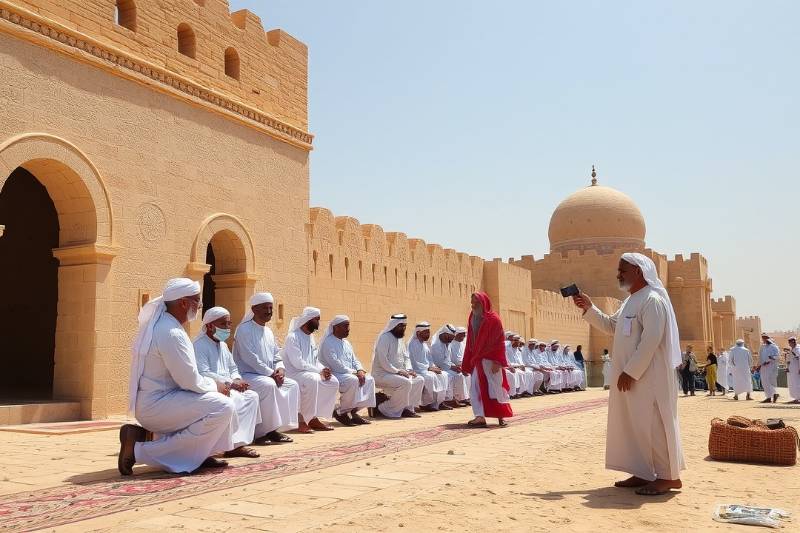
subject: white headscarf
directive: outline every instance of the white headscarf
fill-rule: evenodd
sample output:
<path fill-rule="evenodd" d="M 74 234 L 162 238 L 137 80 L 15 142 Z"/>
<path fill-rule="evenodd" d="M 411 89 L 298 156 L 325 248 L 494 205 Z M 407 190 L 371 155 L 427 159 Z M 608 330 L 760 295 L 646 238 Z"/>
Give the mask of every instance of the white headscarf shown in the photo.
<path fill-rule="evenodd" d="M 202 290 L 199 282 L 186 278 L 175 278 L 169 280 L 166 284 L 162 295 L 150 301 L 141 308 L 138 317 L 139 328 L 133 344 L 129 385 L 129 399 L 128 412 L 131 417 L 135 417 L 135 406 L 138 393 L 139 381 L 144 369 L 145 359 L 151 346 L 154 326 L 166 310 L 166 302 L 174 301 L 183 298 L 200 294 Z"/>
<path fill-rule="evenodd" d="M 254 306 L 266 303 L 274 303 L 274 299 L 271 293 L 267 292 L 260 292 L 254 294 L 250 299 L 248 308 L 242 320 L 237 327 L 253 319 L 254 318 L 254 314 L 252 310 Z"/>
<path fill-rule="evenodd" d="M 442 333 L 448 333 L 454 336 L 456 335 L 457 329 L 450 324 L 444 324 L 440 329 L 436 331 L 432 341 L 432 347 L 438 344 L 443 344 L 439 337 Z"/>
<path fill-rule="evenodd" d="M 737 339 L 735 342 L 736 345 L 740 347 L 743 347 L 744 345 L 744 340 L 742 339 Z"/>
<path fill-rule="evenodd" d="M 195 341 L 207 334 L 207 325 L 226 316 L 230 316 L 230 312 L 224 307 L 217 306 L 209 309 L 204 314 L 200 331 L 194 338 Z"/>
<path fill-rule="evenodd" d="M 676 318 L 672 304 L 667 291 L 660 279 L 659 279 L 655 264 L 651 259 L 644 255 L 639 253 L 624 253 L 621 258 L 624 261 L 640 268 L 648 285 L 660 295 L 665 300 L 668 314 L 667 319 L 667 330 L 665 334 L 670 357 L 673 368 L 681 365 L 682 361 L 678 327 Z"/>
<path fill-rule="evenodd" d="M 456 327 L 456 334 L 467 333 L 467 329 L 464 327 Z"/>
<path fill-rule="evenodd" d="M 318 346 L 322 347 L 326 339 L 333 334 L 333 329 L 335 326 L 345 322 L 349 322 L 350 318 L 346 315 L 336 315 L 330 322 L 327 327 Z"/>
<path fill-rule="evenodd" d="M 388 332 L 392 330 L 396 327 L 401 324 L 407 324 L 407 316 L 403 313 L 399 314 L 392 315 L 386 325 L 381 331 L 376 338 L 376 340 L 373 346 L 373 353 L 376 349 L 378 340 L 383 334 Z"/>
<path fill-rule="evenodd" d="M 296 331 L 311 320 L 315 318 L 321 317 L 321 313 L 320 309 L 313 307 L 305 307 L 302 312 L 299 316 L 293 318 L 290 322 L 288 332 L 289 333 Z"/>
<path fill-rule="evenodd" d="M 426 322 L 419 322 L 415 327 L 415 332 L 430 330 L 431 326 L 430 323 Z"/>

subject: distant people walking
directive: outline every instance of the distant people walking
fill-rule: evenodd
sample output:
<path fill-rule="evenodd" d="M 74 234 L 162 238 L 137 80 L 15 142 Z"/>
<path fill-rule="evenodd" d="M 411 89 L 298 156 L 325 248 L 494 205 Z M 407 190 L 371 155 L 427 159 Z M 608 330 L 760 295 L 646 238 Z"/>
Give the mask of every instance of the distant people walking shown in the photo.
<path fill-rule="evenodd" d="M 697 361 L 693 352 L 693 346 L 688 344 L 686 351 L 682 355 L 682 362 L 679 368 L 681 372 L 682 384 L 683 392 L 684 396 L 690 395 L 695 397 L 695 376 L 698 369 Z"/>
<path fill-rule="evenodd" d="M 713 352 L 712 348 L 708 347 L 707 362 L 705 366 L 706 376 L 706 381 L 708 388 L 708 392 L 707 396 L 715 396 L 716 390 L 717 373 L 718 363 L 717 357 Z"/>
<path fill-rule="evenodd" d="M 742 393 L 746 393 L 746 399 L 751 401 L 751 394 L 753 390 L 753 384 L 751 371 L 752 357 L 750 350 L 745 347 L 743 339 L 738 339 L 735 346 L 730 351 L 729 360 L 733 373 L 733 383 L 734 393 L 733 400 L 739 400 L 738 395 Z"/>
<path fill-rule="evenodd" d="M 787 358 L 787 377 L 789 392 L 791 399 L 788 403 L 795 404 L 800 404 L 800 346 L 798 346 L 796 337 L 790 337 L 788 341 L 790 348 L 790 352 Z"/>
<path fill-rule="evenodd" d="M 780 351 L 768 334 L 762 333 L 762 344 L 759 351 L 760 375 L 765 395 L 765 399 L 760 403 L 776 403 L 779 396 L 777 392 L 777 385 L 778 367 Z"/>
<path fill-rule="evenodd" d="M 608 349 L 604 349 L 602 357 L 603 364 L 602 371 L 604 381 L 603 386 L 604 390 L 610 390 L 611 362 L 611 357 L 609 353 Z"/>

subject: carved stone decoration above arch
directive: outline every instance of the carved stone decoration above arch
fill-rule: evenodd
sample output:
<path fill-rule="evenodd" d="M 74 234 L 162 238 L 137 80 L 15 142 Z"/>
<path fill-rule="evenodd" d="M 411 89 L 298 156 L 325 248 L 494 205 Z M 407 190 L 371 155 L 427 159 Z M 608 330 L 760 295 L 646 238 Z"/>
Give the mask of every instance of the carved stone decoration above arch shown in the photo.
<path fill-rule="evenodd" d="M 241 272 L 249 274 L 253 274 L 256 270 L 254 245 L 250 234 L 240 219 L 232 215 L 224 213 L 217 213 L 205 219 L 201 224 L 192 246 L 190 257 L 190 263 L 196 265 L 205 263 L 207 245 L 213 241 L 217 255 L 227 259 L 228 263 L 222 263 L 217 267 L 221 269 L 217 274 L 225 274 Z M 220 250 L 216 250 L 217 246 L 225 247 Z"/>

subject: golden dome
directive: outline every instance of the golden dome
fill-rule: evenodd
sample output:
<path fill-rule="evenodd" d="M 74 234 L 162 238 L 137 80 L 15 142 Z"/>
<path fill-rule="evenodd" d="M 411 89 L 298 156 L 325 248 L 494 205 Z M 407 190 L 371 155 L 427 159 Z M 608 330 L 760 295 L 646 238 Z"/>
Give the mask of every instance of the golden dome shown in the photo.
<path fill-rule="evenodd" d="M 593 179 L 591 185 L 572 194 L 560 203 L 551 217 L 549 228 L 549 236 L 551 253 L 573 250 L 595 250 L 599 253 L 610 253 L 619 248 L 638 250 L 644 248 L 646 228 L 644 219 L 638 207 L 629 196 L 613 188 L 597 185 L 597 180 Z"/>

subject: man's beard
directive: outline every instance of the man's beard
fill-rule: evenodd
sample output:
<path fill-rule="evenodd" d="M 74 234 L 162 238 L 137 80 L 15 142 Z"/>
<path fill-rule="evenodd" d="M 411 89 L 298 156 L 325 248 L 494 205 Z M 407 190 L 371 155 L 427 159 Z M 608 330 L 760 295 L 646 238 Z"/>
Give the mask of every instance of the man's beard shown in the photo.
<path fill-rule="evenodd" d="M 619 281 L 619 289 L 627 292 L 630 292 L 631 285 L 627 282 L 623 280 L 624 281 Z"/>

